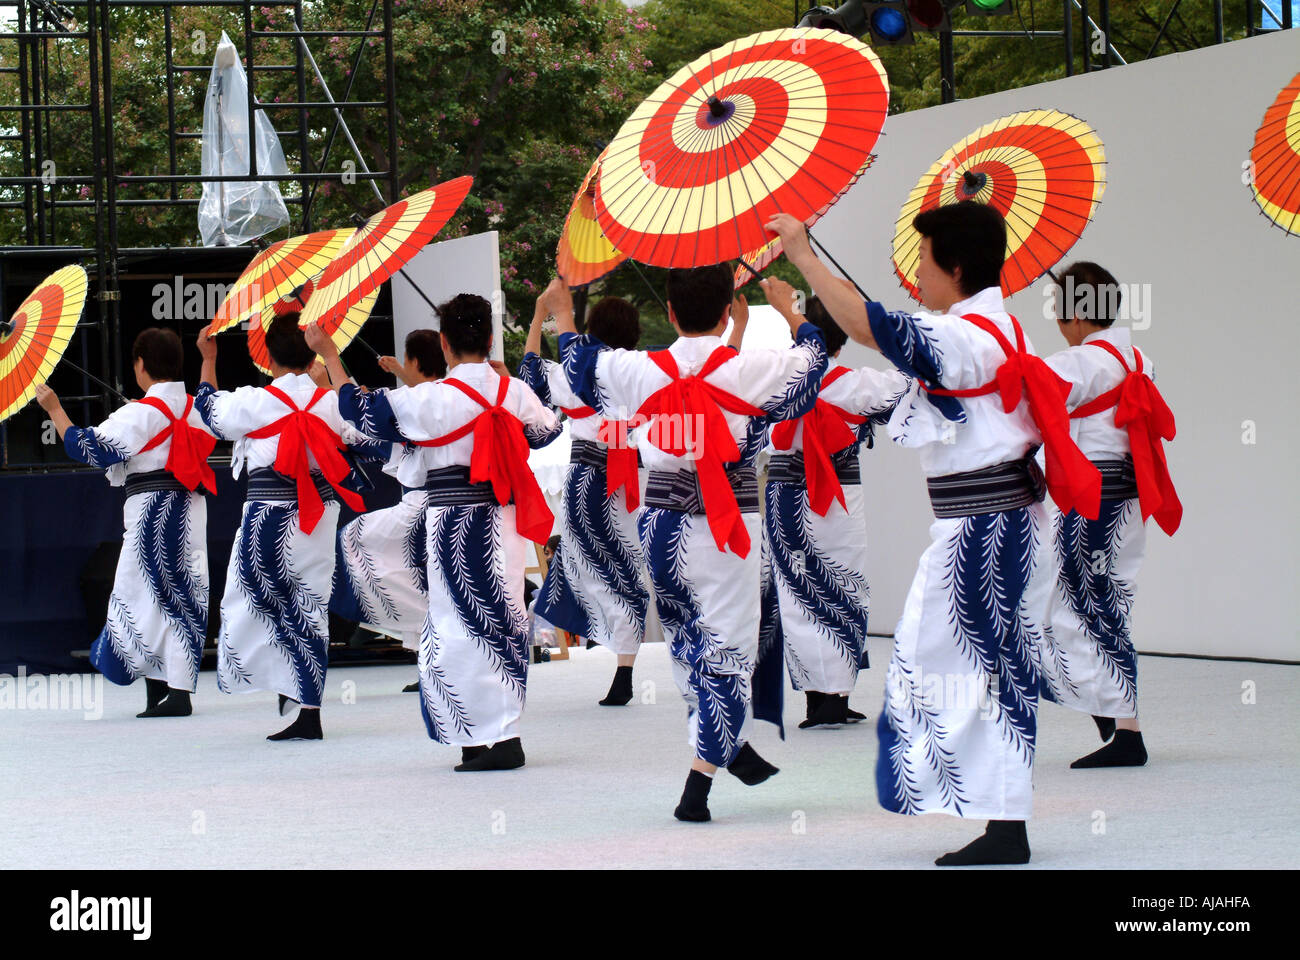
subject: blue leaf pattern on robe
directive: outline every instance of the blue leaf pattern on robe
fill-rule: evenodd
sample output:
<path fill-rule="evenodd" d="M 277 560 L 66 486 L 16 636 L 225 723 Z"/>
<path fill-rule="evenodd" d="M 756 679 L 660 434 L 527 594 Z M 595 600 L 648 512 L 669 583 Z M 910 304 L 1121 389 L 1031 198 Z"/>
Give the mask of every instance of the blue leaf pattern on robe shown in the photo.
<path fill-rule="evenodd" d="M 64 434 L 64 449 L 73 460 L 99 468 L 106 468 L 116 463 L 126 461 L 132 454 L 119 443 L 98 433 L 92 428 L 83 428 L 72 426 Z"/>
<path fill-rule="evenodd" d="M 614 511 L 625 509 L 618 498 L 606 498 L 606 476 L 603 470 L 584 464 L 571 465 L 566 478 L 564 509 L 567 518 L 565 548 L 592 577 L 609 585 L 612 597 L 635 624 L 639 633 L 643 633 L 649 598 L 641 579 L 637 555 L 630 545 L 623 541 Z M 604 618 L 592 599 L 574 590 L 574 597 L 583 607 L 589 624 Z"/>
<path fill-rule="evenodd" d="M 192 672 L 198 674 L 207 625 L 207 605 L 206 586 L 191 574 L 189 493 L 181 491 L 156 491 L 149 494 L 141 515 L 138 556 L 142 573 L 157 604 L 184 640 L 184 647 L 190 659 Z"/>

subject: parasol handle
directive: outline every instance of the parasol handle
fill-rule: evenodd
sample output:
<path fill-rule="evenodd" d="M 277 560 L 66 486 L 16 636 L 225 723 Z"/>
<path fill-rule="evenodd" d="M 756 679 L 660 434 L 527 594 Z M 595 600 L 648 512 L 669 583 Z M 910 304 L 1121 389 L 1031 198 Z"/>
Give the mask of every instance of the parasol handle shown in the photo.
<path fill-rule="evenodd" d="M 748 270 L 754 278 L 761 280 L 763 279 L 762 274 L 750 264 L 742 257 L 737 257 L 738 262 Z"/>
<path fill-rule="evenodd" d="M 75 370 L 107 390 L 116 397 L 123 403 L 128 403 L 131 401 L 126 396 L 105 381 L 92 374 L 74 362 L 65 358 L 62 361 Z"/>
<path fill-rule="evenodd" d="M 825 255 L 844 277 L 850 281 L 861 296 L 868 302 L 874 302 L 872 299 L 862 288 L 835 259 L 825 247 L 808 230 L 807 234 L 811 242 Z"/>
<path fill-rule="evenodd" d="M 667 317 L 668 309 L 667 305 L 641 269 L 639 265 L 636 261 L 629 258 L 626 262 L 631 264 L 664 312 Z"/>

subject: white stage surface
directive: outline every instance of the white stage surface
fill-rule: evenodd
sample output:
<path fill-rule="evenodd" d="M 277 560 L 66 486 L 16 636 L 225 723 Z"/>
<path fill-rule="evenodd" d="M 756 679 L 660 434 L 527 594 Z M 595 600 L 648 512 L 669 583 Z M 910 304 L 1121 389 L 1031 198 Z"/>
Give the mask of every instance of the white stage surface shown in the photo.
<path fill-rule="evenodd" d="M 0 812 L 7 833 L 0 860 L 8 868 L 570 868 L 922 868 L 979 833 L 983 825 L 942 816 L 910 818 L 884 813 L 875 801 L 876 718 L 890 640 L 871 639 L 872 669 L 863 673 L 852 703 L 873 719 L 839 730 L 799 731 L 803 697 L 788 697 L 786 741 L 768 724 L 758 724 L 754 744 L 782 772 L 752 789 L 720 771 L 711 796 L 712 824 L 682 824 L 670 817 L 688 768 L 683 705 L 672 683 L 664 645 L 647 645 L 637 666 L 638 699 L 624 709 L 599 707 L 615 663 L 608 651 L 574 649 L 571 660 L 532 666 L 523 740 L 529 763 L 519 771 L 473 774 L 452 773 L 459 752 L 427 740 L 415 696 L 398 691 L 416 675 L 414 667 L 335 668 L 327 678 L 323 742 L 272 744 L 262 738 L 282 726 L 272 694 L 219 695 L 212 671 L 202 674 L 193 718 L 137 721 L 145 691 L 106 686 L 103 717 L 94 721 L 75 711 L 5 710 L 0 732 L 6 774 Z M 1041 711 L 1030 868 L 1294 868 L 1300 860 L 1300 832 L 1293 813 L 1300 786 L 1300 707 L 1294 695 L 1298 668 L 1265 664 L 1143 657 L 1139 666 L 1150 763 L 1144 769 L 1073 771 L 1067 763 L 1099 746 L 1092 720 L 1046 703 Z M 1243 703 L 1243 683 L 1253 689 L 1255 703 Z"/>

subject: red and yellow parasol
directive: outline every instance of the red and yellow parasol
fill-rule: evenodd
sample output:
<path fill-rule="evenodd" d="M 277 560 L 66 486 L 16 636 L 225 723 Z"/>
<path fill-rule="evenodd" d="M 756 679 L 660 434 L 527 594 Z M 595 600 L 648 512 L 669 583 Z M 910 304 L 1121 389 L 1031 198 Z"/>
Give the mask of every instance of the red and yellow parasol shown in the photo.
<path fill-rule="evenodd" d="M 86 271 L 77 264 L 62 268 L 47 278 L 26 298 L 7 322 L 0 322 L 0 422 L 25 406 L 34 396 L 36 387 L 46 381 L 61 358 L 80 319 L 87 297 L 88 283 Z"/>
<path fill-rule="evenodd" d="M 780 239 L 775 237 L 756 250 L 743 254 L 741 258 L 746 265 L 737 266 L 734 276 L 734 284 L 737 289 L 756 277 L 748 267 L 752 267 L 753 271 L 760 272 L 778 258 L 783 251 Z M 807 222 L 806 226 L 810 228 L 828 212 L 834 204 L 845 195 L 848 191 L 861 177 L 876 159 L 875 155 L 870 155 L 860 169 L 842 190 Z"/>
<path fill-rule="evenodd" d="M 1252 173 L 1250 185 L 1255 200 L 1261 211 L 1288 234 L 1300 236 L 1300 73 L 1286 86 L 1266 112 L 1256 135 L 1250 156 Z"/>
<path fill-rule="evenodd" d="M 291 293 L 313 277 L 320 275 L 335 258 L 355 231 L 352 227 L 297 236 L 275 243 L 254 257 L 227 294 L 214 316 L 210 333 L 214 335 L 260 316 L 268 305 Z M 254 326 L 250 324 L 250 335 Z"/>
<path fill-rule="evenodd" d="M 258 369 L 268 376 L 273 375 L 270 366 L 270 358 L 265 339 L 265 333 L 273 319 L 277 316 L 295 312 L 302 314 L 314 291 L 315 280 L 309 279 L 306 283 L 280 298 L 265 305 L 259 316 L 259 322 L 250 325 L 248 331 L 248 349 L 251 360 Z M 349 309 L 343 323 L 339 324 L 329 334 L 340 352 L 350 344 L 372 311 L 380 291 L 377 287 Z M 300 317 L 300 326 L 306 326 L 302 322 Z"/>
<path fill-rule="evenodd" d="M 865 163 L 884 124 L 888 105 L 888 79 L 871 48 L 847 34 L 818 28 L 765 31 L 730 42 L 683 67 L 635 109 L 606 150 L 595 189 L 596 217 L 611 245 L 631 259 L 661 267 L 685 267 L 717 263 L 760 248 L 771 239 L 763 225 L 777 212 L 787 212 L 806 222 L 844 189 Z"/>
<path fill-rule="evenodd" d="M 921 238 L 911 223 L 919 212 L 962 201 L 989 203 L 1005 217 L 1007 231 L 1006 261 L 1002 273 L 1002 290 L 1006 297 L 1031 285 L 1063 258 L 1093 217 L 1105 186 L 1105 161 L 1102 141 L 1084 120 L 1055 110 L 1032 110 L 1012 114 L 986 124 L 945 152 L 918 182 L 900 211 L 893 246 L 893 264 L 902 284 L 915 299 L 920 299 L 916 278 Z"/>
<path fill-rule="evenodd" d="M 303 327 L 315 322 L 332 335 L 355 321 L 354 307 L 372 293 L 426 246 L 457 211 L 473 183 L 472 177 L 464 176 L 427 189 L 397 202 L 373 215 L 352 237 L 315 283 L 315 288 L 300 321 Z M 348 335 L 350 341 L 360 327 L 358 322 Z"/>
<path fill-rule="evenodd" d="M 604 152 L 591 166 L 574 198 L 567 215 L 556 252 L 557 270 L 570 287 L 585 286 L 606 275 L 622 263 L 627 257 L 615 249 L 605 236 L 597 220 L 594 202 L 597 182 Z"/>

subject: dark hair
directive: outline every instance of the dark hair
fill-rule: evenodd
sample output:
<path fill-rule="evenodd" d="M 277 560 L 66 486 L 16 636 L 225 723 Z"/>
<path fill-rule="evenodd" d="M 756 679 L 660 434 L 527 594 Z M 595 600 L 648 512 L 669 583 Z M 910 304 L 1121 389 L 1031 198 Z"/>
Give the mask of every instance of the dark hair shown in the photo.
<path fill-rule="evenodd" d="M 609 347 L 634 350 L 640 340 L 641 332 L 638 309 L 631 303 L 619 297 L 607 296 L 598 302 L 589 313 L 587 319 L 587 331 Z"/>
<path fill-rule="evenodd" d="M 1117 281 L 1110 272 L 1094 262 L 1078 261 L 1071 264 L 1059 274 L 1057 287 L 1060 291 L 1061 322 L 1077 319 L 1105 328 L 1113 325 L 1122 297 L 1122 291 Z"/>
<path fill-rule="evenodd" d="M 439 318 L 441 334 L 445 336 L 452 351 L 458 356 L 486 356 L 489 352 L 492 334 L 492 309 L 490 303 L 482 297 L 474 294 L 461 293 L 435 308 Z"/>
<path fill-rule="evenodd" d="M 265 343 L 271 359 L 276 365 L 292 371 L 304 371 L 310 367 L 315 357 L 314 351 L 307 345 L 303 331 L 299 326 L 299 313 L 286 313 L 273 318 L 265 332 Z"/>
<path fill-rule="evenodd" d="M 430 329 L 417 329 L 406 336 L 404 348 L 406 357 L 415 361 L 420 372 L 426 377 L 433 376 L 441 378 L 446 374 L 447 366 L 437 332 Z"/>
<path fill-rule="evenodd" d="M 1000 286 L 1000 276 L 1006 254 L 1006 227 L 1002 215 L 992 206 L 973 201 L 963 201 L 921 212 L 913 219 L 913 226 L 921 235 L 931 240 L 931 256 L 940 268 L 951 275 L 960 266 L 961 272 L 959 288 L 966 295 L 972 295 L 988 287 Z"/>
<path fill-rule="evenodd" d="M 184 353 L 182 343 L 177 333 L 171 329 L 152 327 L 140 332 L 135 339 L 132 348 L 132 366 L 139 360 L 143 360 L 145 372 L 154 380 L 170 380 L 174 381 L 183 379 L 183 361 Z"/>
<path fill-rule="evenodd" d="M 667 282 L 667 296 L 679 328 L 683 333 L 707 333 L 717 326 L 725 308 L 730 304 L 734 296 L 734 273 L 726 263 L 690 268 L 677 268 L 669 270 Z"/>
<path fill-rule="evenodd" d="M 558 552 L 561 542 L 561 538 L 559 534 L 550 536 L 545 545 L 545 549 L 549 550 L 553 553 Z"/>
<path fill-rule="evenodd" d="M 805 319 L 814 325 L 821 331 L 828 355 L 835 355 L 846 343 L 849 337 L 839 326 L 817 296 L 811 296 L 805 302 Z"/>

